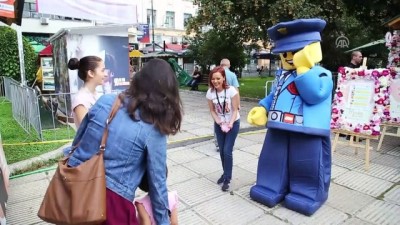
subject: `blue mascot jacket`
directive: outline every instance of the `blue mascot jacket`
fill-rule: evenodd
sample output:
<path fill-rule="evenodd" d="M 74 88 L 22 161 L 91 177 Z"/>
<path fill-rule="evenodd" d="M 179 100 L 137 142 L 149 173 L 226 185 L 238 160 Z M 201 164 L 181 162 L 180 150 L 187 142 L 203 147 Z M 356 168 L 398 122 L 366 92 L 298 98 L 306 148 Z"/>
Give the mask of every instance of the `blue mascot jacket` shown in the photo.
<path fill-rule="evenodd" d="M 331 91 L 333 87 L 332 76 L 331 72 L 319 66 L 315 66 L 302 75 L 297 75 L 295 70 L 288 71 L 282 70 L 278 70 L 271 93 L 265 98 L 258 103 L 268 111 L 268 118 L 267 127 L 320 136 L 330 136 L 331 100 Z"/>

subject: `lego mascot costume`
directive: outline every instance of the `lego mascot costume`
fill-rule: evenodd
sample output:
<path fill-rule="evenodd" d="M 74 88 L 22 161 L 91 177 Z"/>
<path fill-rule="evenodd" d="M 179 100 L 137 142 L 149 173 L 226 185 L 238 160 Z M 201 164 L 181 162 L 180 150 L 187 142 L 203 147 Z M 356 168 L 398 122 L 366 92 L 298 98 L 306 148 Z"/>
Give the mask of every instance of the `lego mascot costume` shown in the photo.
<path fill-rule="evenodd" d="M 250 195 L 252 199 L 268 206 L 273 207 L 282 201 L 287 208 L 306 215 L 312 215 L 327 200 L 331 173 L 331 152 L 330 135 L 331 97 L 333 85 L 331 72 L 314 64 L 322 61 L 322 55 L 320 43 L 321 39 L 320 33 L 326 25 L 326 21 L 319 19 L 299 19 L 293 21 L 280 23 L 268 29 L 268 35 L 276 45 L 272 51 L 280 54 L 282 68 L 278 71 L 271 93 L 259 102 L 260 107 L 255 107 L 249 112 L 248 122 L 255 125 L 266 125 L 268 129 L 259 159 L 256 185 L 251 188 Z"/>

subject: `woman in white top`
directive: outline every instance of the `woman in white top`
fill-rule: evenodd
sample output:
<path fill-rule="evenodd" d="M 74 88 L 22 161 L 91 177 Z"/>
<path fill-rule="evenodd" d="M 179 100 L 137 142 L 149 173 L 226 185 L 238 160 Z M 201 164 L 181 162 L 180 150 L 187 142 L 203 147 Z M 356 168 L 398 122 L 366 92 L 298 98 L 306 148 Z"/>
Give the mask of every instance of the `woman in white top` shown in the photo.
<path fill-rule="evenodd" d="M 222 191 L 228 191 L 230 181 L 232 177 L 233 158 L 232 154 L 235 141 L 239 131 L 240 123 L 240 116 L 238 111 L 239 105 L 239 96 L 237 90 L 232 86 L 228 86 L 226 82 L 226 76 L 224 68 L 220 66 L 218 66 L 211 71 L 209 77 L 209 89 L 207 92 L 206 96 L 211 114 L 214 120 L 214 129 L 218 143 L 221 160 L 222 162 L 223 172 L 222 176 L 218 179 L 217 183 L 222 184 Z"/>
<path fill-rule="evenodd" d="M 103 84 L 104 79 L 107 77 L 105 71 L 105 66 L 104 62 L 100 57 L 94 56 L 86 56 L 79 60 L 76 58 L 71 58 L 68 63 L 68 68 L 71 70 L 78 70 L 78 77 L 85 82 L 84 83 L 83 87 L 73 96 L 71 108 L 73 112 L 74 120 L 77 129 L 90 108 L 94 105 L 98 98 L 100 97 L 96 91 L 96 87 Z"/>

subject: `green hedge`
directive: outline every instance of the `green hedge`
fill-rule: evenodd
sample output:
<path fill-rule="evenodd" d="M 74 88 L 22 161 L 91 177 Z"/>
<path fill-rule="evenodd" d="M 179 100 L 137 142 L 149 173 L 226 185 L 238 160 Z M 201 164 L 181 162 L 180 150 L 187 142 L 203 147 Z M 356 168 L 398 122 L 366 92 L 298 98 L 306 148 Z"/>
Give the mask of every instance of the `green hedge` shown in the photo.
<path fill-rule="evenodd" d="M 5 76 L 10 77 L 20 82 L 20 67 L 18 49 L 17 35 L 16 31 L 9 27 L 5 26 L 0 26 L 0 76 Z M 25 69 L 26 79 L 28 83 L 34 81 L 38 67 L 37 64 L 37 56 L 27 39 L 23 36 L 24 57 Z"/>

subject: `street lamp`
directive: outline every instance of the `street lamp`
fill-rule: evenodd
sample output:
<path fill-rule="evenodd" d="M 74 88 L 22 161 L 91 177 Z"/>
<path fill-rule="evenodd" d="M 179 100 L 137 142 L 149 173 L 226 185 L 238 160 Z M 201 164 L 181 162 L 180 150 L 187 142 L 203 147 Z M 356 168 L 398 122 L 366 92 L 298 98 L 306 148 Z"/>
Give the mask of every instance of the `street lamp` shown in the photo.
<path fill-rule="evenodd" d="M 153 52 L 155 52 L 155 48 L 154 35 L 154 15 L 153 4 L 153 0 L 151 0 L 151 15 L 152 19 L 151 17 L 152 27 L 152 40 Z"/>

